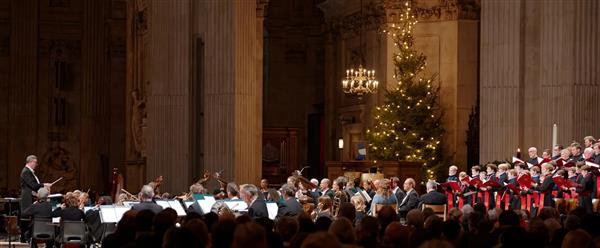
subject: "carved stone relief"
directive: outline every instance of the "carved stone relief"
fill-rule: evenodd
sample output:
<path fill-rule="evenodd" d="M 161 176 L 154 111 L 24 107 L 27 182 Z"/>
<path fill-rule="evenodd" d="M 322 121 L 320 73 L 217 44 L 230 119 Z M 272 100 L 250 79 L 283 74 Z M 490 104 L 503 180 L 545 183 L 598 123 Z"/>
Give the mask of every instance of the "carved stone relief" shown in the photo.
<path fill-rule="evenodd" d="M 35 173 L 40 175 L 40 180 L 47 182 L 52 182 L 60 177 L 64 177 L 60 182 L 53 185 L 52 190 L 54 192 L 61 192 L 65 190 L 70 190 L 79 188 L 78 181 L 79 181 L 78 170 L 77 166 L 72 158 L 72 153 L 65 148 L 58 145 L 49 147 L 43 155 L 41 160 L 39 161 L 41 165 Z"/>

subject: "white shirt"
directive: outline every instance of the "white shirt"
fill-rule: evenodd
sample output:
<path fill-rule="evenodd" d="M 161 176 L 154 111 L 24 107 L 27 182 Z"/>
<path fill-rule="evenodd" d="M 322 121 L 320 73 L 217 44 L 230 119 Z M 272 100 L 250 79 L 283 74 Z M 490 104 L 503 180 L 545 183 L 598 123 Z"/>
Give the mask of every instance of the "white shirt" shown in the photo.
<path fill-rule="evenodd" d="M 35 174 L 35 171 L 31 168 L 29 166 L 25 165 L 25 167 L 29 169 L 32 173 L 33 174 L 35 179 L 36 179 L 37 183 L 40 184 L 40 182 L 38 178 Z"/>
<path fill-rule="evenodd" d="M 398 192 L 399 188 L 397 185 L 393 190 L 393 194 L 396 194 Z"/>

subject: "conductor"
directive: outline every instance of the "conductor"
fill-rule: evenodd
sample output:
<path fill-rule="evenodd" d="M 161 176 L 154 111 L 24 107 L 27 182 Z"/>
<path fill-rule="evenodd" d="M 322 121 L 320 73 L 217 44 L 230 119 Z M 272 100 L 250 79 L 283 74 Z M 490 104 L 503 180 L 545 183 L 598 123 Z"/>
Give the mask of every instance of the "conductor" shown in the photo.
<path fill-rule="evenodd" d="M 43 187 L 50 188 L 52 184 L 48 183 L 40 183 L 39 179 L 35 174 L 35 170 L 38 164 L 36 155 L 29 155 L 26 159 L 26 163 L 20 175 L 21 183 L 21 195 L 20 208 L 22 213 L 23 211 L 33 204 L 33 196 L 39 189 Z"/>

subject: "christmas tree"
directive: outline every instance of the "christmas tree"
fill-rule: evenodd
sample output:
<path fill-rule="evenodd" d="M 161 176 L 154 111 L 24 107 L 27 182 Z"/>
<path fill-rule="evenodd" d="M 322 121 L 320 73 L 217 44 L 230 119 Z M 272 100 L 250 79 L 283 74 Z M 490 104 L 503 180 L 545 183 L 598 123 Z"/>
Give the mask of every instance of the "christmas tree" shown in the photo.
<path fill-rule="evenodd" d="M 411 12 L 410 4 L 406 2 L 403 7 L 403 11 L 399 23 L 393 24 L 384 28 L 383 32 L 392 38 L 397 52 L 394 53 L 393 60 L 395 66 L 394 77 L 396 85 L 387 89 L 385 103 L 374 110 L 374 126 L 366 132 L 369 145 L 369 158 L 375 162 L 395 160 L 416 161 L 423 162 L 423 170 L 425 178 L 435 180 L 435 175 L 442 170 L 443 159 L 440 142 L 444 131 L 441 120 L 442 112 L 438 102 L 439 87 L 435 82 L 435 76 L 424 77 L 420 74 L 426 67 L 426 56 L 414 50 L 412 33 L 417 21 L 415 17 Z"/>

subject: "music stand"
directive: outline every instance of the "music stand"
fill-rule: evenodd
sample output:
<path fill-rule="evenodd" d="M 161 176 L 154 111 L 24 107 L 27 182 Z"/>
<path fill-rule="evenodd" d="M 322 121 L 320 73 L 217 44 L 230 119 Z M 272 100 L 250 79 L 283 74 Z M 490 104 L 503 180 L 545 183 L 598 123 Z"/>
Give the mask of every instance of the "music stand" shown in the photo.
<path fill-rule="evenodd" d="M 20 198 L 3 198 L 3 201 L 9 205 L 9 211 L 7 217 L 7 225 L 8 223 L 8 217 L 14 217 L 12 214 L 12 203 L 21 201 L 20 200 Z M 9 248 L 12 246 L 13 248 L 14 246 L 12 245 L 11 234 L 10 227 L 7 227 L 8 245 Z"/>

